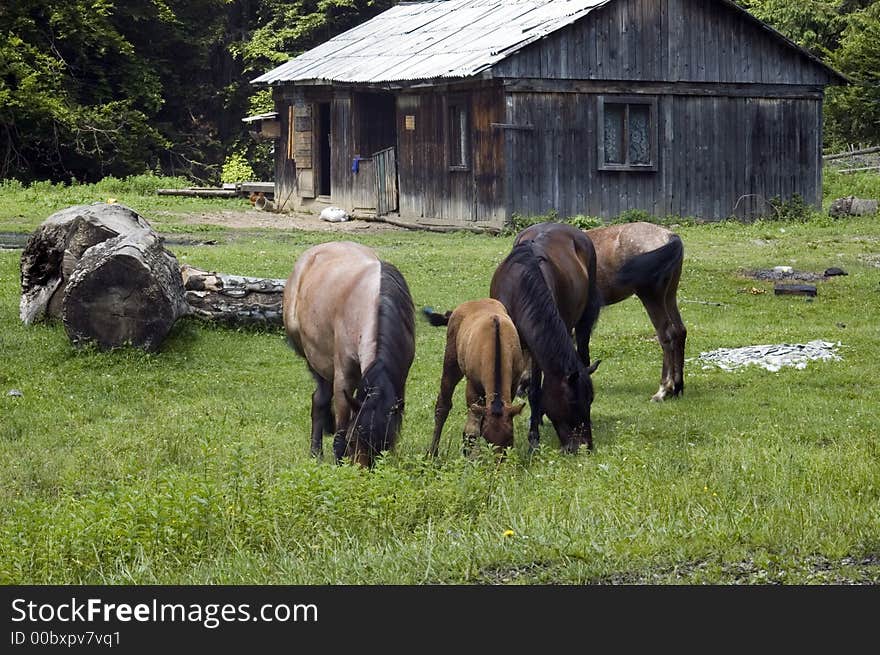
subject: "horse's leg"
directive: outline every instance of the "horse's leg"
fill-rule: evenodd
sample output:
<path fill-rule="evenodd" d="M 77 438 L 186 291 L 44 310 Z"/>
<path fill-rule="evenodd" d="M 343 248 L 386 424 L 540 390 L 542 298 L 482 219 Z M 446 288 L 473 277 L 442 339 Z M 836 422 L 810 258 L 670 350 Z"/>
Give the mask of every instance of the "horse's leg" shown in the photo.
<path fill-rule="evenodd" d="M 671 328 L 672 322 L 667 309 L 663 295 L 655 287 L 648 290 L 638 290 L 637 295 L 643 304 L 653 325 L 663 353 L 663 360 L 659 390 L 652 396 L 651 400 L 657 402 L 662 401 L 675 390 L 672 375 L 674 368 L 674 347 Z"/>
<path fill-rule="evenodd" d="M 540 437 L 539 428 L 542 416 L 541 398 L 542 372 L 533 358 L 532 363 L 529 390 L 530 422 L 529 433 L 528 437 L 530 452 L 536 450 L 538 446 Z"/>
<path fill-rule="evenodd" d="M 681 269 L 680 265 L 673 275 L 667 288 L 665 296 L 667 311 L 670 321 L 669 331 L 673 346 L 672 368 L 671 375 L 673 386 L 672 393 L 676 396 L 682 394 L 684 389 L 684 365 L 687 330 L 681 317 L 677 303 L 677 290 Z"/>
<path fill-rule="evenodd" d="M 330 407 L 333 394 L 331 384 L 312 371 L 312 374 L 316 384 L 316 389 L 312 395 L 311 418 L 312 423 L 311 442 L 311 455 L 319 459 L 323 457 L 323 435 L 334 431 L 334 422 Z"/>
<path fill-rule="evenodd" d="M 583 365 L 589 367 L 590 363 L 589 343 L 592 330 L 598 317 L 601 307 L 599 303 L 592 299 L 583 313 L 575 325 L 575 332 L 578 355 Z"/>
<path fill-rule="evenodd" d="M 472 452 L 477 439 L 481 434 L 481 419 L 473 413 L 472 406 L 476 404 L 483 404 L 485 401 L 479 387 L 472 380 L 467 380 L 465 397 L 467 409 L 466 420 L 465 426 L 463 432 L 463 454 L 468 455 Z"/>
<path fill-rule="evenodd" d="M 463 376 L 457 360 L 457 353 L 455 345 L 455 339 L 448 339 L 445 353 L 443 370 L 440 387 L 435 407 L 435 423 L 432 441 L 428 451 L 429 455 L 434 456 L 438 455 L 438 449 L 442 431 L 452 406 L 453 392 Z"/>
<path fill-rule="evenodd" d="M 336 463 L 340 463 L 347 453 L 349 445 L 347 441 L 347 436 L 349 424 L 352 419 L 353 410 L 347 397 L 353 397 L 357 385 L 347 378 L 342 367 L 337 365 L 333 388 L 333 400 L 336 428 L 333 447 Z"/>

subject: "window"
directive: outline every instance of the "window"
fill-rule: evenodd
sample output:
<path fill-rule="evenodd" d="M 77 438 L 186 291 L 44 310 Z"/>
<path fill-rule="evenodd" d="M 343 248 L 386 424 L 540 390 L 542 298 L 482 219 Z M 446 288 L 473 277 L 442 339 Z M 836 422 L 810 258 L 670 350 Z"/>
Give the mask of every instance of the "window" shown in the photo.
<path fill-rule="evenodd" d="M 448 165 L 451 170 L 468 170 L 468 136 L 469 132 L 467 108 L 463 99 L 451 99 L 447 106 L 447 143 Z"/>
<path fill-rule="evenodd" d="M 598 162 L 600 170 L 657 171 L 657 98 L 609 97 L 600 96 L 598 116 Z"/>

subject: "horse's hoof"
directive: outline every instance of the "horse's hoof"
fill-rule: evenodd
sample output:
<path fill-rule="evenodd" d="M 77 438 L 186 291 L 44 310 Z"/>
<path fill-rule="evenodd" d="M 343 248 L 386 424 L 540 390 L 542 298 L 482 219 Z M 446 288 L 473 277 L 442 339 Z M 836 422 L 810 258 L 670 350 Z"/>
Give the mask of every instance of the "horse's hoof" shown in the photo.
<path fill-rule="evenodd" d="M 656 392 L 651 398 L 651 402 L 663 402 L 669 393 L 665 388 L 662 388 Z"/>

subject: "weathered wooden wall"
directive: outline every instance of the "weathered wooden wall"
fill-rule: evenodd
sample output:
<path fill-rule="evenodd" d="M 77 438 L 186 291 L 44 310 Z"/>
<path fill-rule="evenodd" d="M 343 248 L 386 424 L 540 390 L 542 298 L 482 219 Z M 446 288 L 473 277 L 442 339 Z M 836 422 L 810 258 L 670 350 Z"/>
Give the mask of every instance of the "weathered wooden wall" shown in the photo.
<path fill-rule="evenodd" d="M 281 137 L 276 141 L 275 154 L 275 204 L 278 210 L 288 211 L 294 209 L 298 200 L 296 192 L 296 171 L 293 159 L 288 158 L 288 143 L 290 131 L 290 111 L 293 105 L 292 95 L 288 90 L 276 88 L 274 92 L 275 107 L 279 115 Z"/>
<path fill-rule="evenodd" d="M 503 205 L 504 190 L 503 132 L 491 124 L 504 121 L 503 93 L 500 86 L 490 88 L 470 88 L 454 93 L 456 99 L 464 102 L 468 108 L 471 129 L 468 141 L 468 166 L 466 170 L 452 170 L 448 162 L 446 141 L 448 94 L 445 90 L 401 94 L 397 100 L 398 164 L 400 192 L 400 217 L 410 219 L 436 219 L 447 222 L 466 221 L 488 222 L 500 225 L 506 215 Z M 411 129 L 407 128 L 407 116 L 411 117 Z"/>
<path fill-rule="evenodd" d="M 527 215 L 543 214 L 555 208 L 563 217 L 581 214 L 611 218 L 629 209 L 644 210 L 656 216 L 674 215 L 707 218 L 746 216 L 768 209 L 766 202 L 775 197 L 788 198 L 797 193 L 810 203 L 821 201 L 821 176 L 817 161 L 821 153 L 821 100 L 677 95 L 660 96 L 658 106 L 659 158 L 657 171 L 599 171 L 597 158 L 598 95 L 583 93 L 509 93 L 507 122 L 535 126 L 532 130 L 508 130 L 505 147 L 508 175 L 507 204 L 511 212 Z"/>
<path fill-rule="evenodd" d="M 521 78 L 661 81 L 781 84 L 826 84 L 831 80 L 827 71 L 741 12 L 721 2 L 707 2 L 703 0 L 617 0 L 593 11 L 584 19 L 530 46 L 495 65 L 492 70 L 496 77 Z"/>

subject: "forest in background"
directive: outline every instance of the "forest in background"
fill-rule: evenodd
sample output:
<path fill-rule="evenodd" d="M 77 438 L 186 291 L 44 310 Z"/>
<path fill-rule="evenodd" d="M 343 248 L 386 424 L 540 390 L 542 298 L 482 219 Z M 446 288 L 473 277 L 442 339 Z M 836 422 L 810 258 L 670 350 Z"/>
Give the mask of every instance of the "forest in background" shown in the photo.
<path fill-rule="evenodd" d="M 215 183 L 228 176 L 252 173 L 257 179 L 272 180 L 270 144 L 251 141 L 241 118 L 273 109 L 270 92 L 250 85 L 251 79 L 298 54 L 380 13 L 395 3 L 390 0 L 18 0 L 0 5 L 0 179 L 94 182 L 109 175 L 120 177 L 148 172 L 183 177 L 201 183 Z M 880 145 L 880 0 L 744 0 L 738 3 L 851 79 L 850 86 L 829 88 L 825 108 L 825 146 L 838 151 L 852 144 Z"/>

